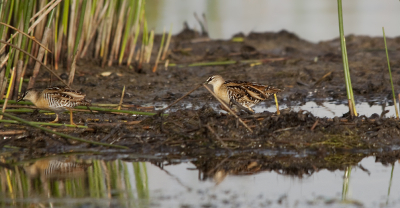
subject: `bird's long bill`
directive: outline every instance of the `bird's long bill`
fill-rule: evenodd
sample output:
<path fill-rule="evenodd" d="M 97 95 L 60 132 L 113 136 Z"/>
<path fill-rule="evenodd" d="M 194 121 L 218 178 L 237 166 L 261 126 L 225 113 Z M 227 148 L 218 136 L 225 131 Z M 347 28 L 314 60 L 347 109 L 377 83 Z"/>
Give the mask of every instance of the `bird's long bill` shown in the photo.
<path fill-rule="evenodd" d="M 23 97 L 22 96 L 20 97 L 15 101 L 18 102 L 19 102 L 23 100 Z"/>

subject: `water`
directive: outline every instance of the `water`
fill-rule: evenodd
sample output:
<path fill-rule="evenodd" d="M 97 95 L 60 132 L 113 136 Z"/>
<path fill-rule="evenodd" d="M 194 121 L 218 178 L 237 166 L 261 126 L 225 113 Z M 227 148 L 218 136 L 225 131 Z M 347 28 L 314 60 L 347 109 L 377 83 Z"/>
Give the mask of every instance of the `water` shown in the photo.
<path fill-rule="evenodd" d="M 220 0 L 197 0 L 193 1 L 177 0 L 146 1 L 146 17 L 148 21 L 149 27 L 155 29 L 156 33 L 162 33 L 164 26 L 168 32 L 171 24 L 173 24 L 173 33 L 176 34 L 182 30 L 184 21 L 188 22 L 190 27 L 199 30 L 200 26 L 193 15 L 196 11 L 197 15 L 205 14 L 207 18 L 209 34 L 212 39 L 229 39 L 234 34 L 241 32 L 246 34 L 253 31 L 260 32 L 272 31 L 277 32 L 283 29 L 293 32 L 302 38 L 312 42 L 324 41 L 339 37 L 338 26 L 337 1 L 305 0 Z M 400 35 L 400 28 L 395 20 L 400 19 L 400 5 L 398 1 L 356 0 L 343 1 L 343 7 L 344 29 L 345 35 L 352 34 L 360 35 L 377 36 L 382 37 L 382 28 L 384 25 L 387 38 Z"/>
<path fill-rule="evenodd" d="M 197 169 L 202 166 L 196 166 L 196 161 L 168 165 L 164 163 L 160 164 L 147 162 L 131 162 L 119 160 L 109 161 L 88 159 L 87 157 L 72 156 L 66 157 L 51 158 L 20 164 L 11 168 L 0 167 L 0 205 L 11 207 L 266 207 L 374 207 L 398 207 L 400 200 L 400 181 L 396 176 L 400 170 L 396 164 L 386 166 L 374 161 L 375 157 L 370 156 L 363 159 L 356 165 L 343 170 L 330 171 L 325 169 L 316 170 L 312 173 L 305 174 L 301 177 L 285 175 L 274 171 L 248 171 L 237 175 L 234 170 L 217 169 L 212 177 L 205 179 L 205 171 Z M 250 160 L 247 167 L 252 170 L 256 170 L 261 164 L 252 164 Z M 64 169 L 57 168 L 63 165 Z"/>
<path fill-rule="evenodd" d="M 340 117 L 344 114 L 348 112 L 348 105 L 335 103 L 326 101 L 318 102 L 313 101 L 309 101 L 302 105 L 296 105 L 288 107 L 287 105 L 280 105 L 280 110 L 288 108 L 292 109 L 294 111 L 298 111 L 302 110 L 311 112 L 314 116 L 321 117 L 325 117 L 332 118 L 336 116 Z M 368 117 L 375 113 L 379 115 L 386 110 L 390 111 L 384 115 L 387 117 L 396 117 L 394 106 L 389 106 L 389 103 L 377 104 L 372 105 L 366 102 L 357 102 L 356 107 L 357 113 L 360 115 L 364 115 Z M 166 111 L 167 113 L 173 111 L 180 109 L 198 109 L 207 103 L 203 102 L 196 103 L 196 107 L 191 103 L 182 101 L 181 103 L 174 106 L 169 110 Z M 265 102 L 262 102 L 257 105 L 253 107 L 255 113 L 261 113 L 265 111 L 276 112 L 276 106 L 274 105 L 266 106 Z M 160 102 L 156 102 L 154 103 L 149 103 L 143 106 L 155 106 L 155 110 L 160 110 L 168 106 L 168 103 Z M 223 112 L 227 112 L 222 110 L 218 107 L 219 103 L 215 102 L 209 103 L 216 111 Z"/>
<path fill-rule="evenodd" d="M 313 101 L 311 101 L 299 106 L 295 106 L 291 107 L 294 111 L 305 110 L 310 112 L 314 115 L 318 117 L 325 117 L 332 118 L 336 116 L 340 117 L 344 114 L 348 112 L 348 105 L 343 104 L 339 104 L 328 102 L 323 102 L 319 104 Z M 386 110 L 390 111 L 384 116 L 389 117 L 396 117 L 394 105 L 387 107 L 387 102 L 384 106 L 382 105 L 371 105 L 365 102 L 360 103 L 356 104 L 356 110 L 359 115 L 364 115 L 368 117 L 375 113 L 379 115 Z M 272 112 L 277 111 L 275 106 L 266 107 L 261 105 L 254 107 L 256 113 L 260 113 L 266 110 Z M 288 106 L 282 105 L 280 109 L 286 108 Z"/>

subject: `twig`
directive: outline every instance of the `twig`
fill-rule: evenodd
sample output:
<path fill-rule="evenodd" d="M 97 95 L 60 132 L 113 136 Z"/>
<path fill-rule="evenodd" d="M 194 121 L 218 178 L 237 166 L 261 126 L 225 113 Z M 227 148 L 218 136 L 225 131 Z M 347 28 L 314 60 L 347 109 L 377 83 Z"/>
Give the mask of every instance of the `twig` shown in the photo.
<path fill-rule="evenodd" d="M 37 125 L 56 126 L 55 127 L 61 126 L 77 128 L 88 128 L 88 126 L 76 125 L 67 124 L 57 123 L 38 122 L 32 122 L 26 121 L 29 123 Z M 13 120 L 0 120 L 0 123 L 8 123 L 17 124 L 20 122 Z"/>
<path fill-rule="evenodd" d="M 22 134 L 26 132 L 25 130 L 9 130 L 11 131 L 6 131 L 0 132 L 1 137 L 2 136 L 11 135 Z"/>
<path fill-rule="evenodd" d="M 121 110 L 121 107 L 122 105 L 125 92 L 125 84 L 124 86 L 122 92 L 120 101 L 117 109 L 120 110 Z"/>
<path fill-rule="evenodd" d="M 311 131 L 313 131 L 317 125 L 319 121 L 319 119 L 317 119 L 311 128 Z"/>
<path fill-rule="evenodd" d="M 197 86 L 193 89 L 180 98 L 178 99 L 174 102 L 165 108 L 160 110 L 159 113 L 163 112 L 171 107 L 180 101 L 185 97 L 187 96 L 196 90 L 203 85 L 201 85 L 201 84 Z"/>
<path fill-rule="evenodd" d="M 219 101 L 226 109 L 240 121 L 250 132 L 254 132 L 253 131 L 248 125 L 244 123 L 242 119 L 227 106 L 221 99 L 217 97 L 217 96 L 212 90 L 208 88 L 209 87 L 205 85 L 207 84 L 203 84 L 204 87 Z"/>
<path fill-rule="evenodd" d="M 323 76 L 323 77 L 316 81 L 313 85 L 314 87 L 319 84 L 323 82 L 326 78 L 332 74 L 332 70 L 331 72 L 329 72 Z"/>
<path fill-rule="evenodd" d="M 2 22 L 0 22 L 0 24 L 6 26 L 15 30 L 19 32 L 20 34 L 25 35 L 25 36 L 39 45 L 47 51 L 51 53 L 52 53 L 47 47 L 42 44 L 37 40 L 36 41 L 35 37 L 31 36 L 28 34 L 27 34 L 20 30 L 12 26 Z"/>
<path fill-rule="evenodd" d="M 116 148 L 129 149 L 128 147 L 119 145 L 113 145 L 99 142 L 91 141 L 86 140 L 82 139 L 72 136 L 51 130 L 31 123 L 25 120 L 9 114 L 7 113 L 1 113 L 1 115 L 3 115 L 19 122 L 48 132 L 52 133 L 65 138 L 74 140 L 86 143 L 103 146 L 112 147 Z"/>
<path fill-rule="evenodd" d="M 110 131 L 111 132 L 102 139 L 99 141 L 104 142 L 108 140 L 106 139 L 108 139 L 113 135 L 114 135 L 117 130 L 121 127 L 121 124 L 118 124 Z"/>
<path fill-rule="evenodd" d="M 219 136 L 209 124 L 206 125 L 206 126 L 209 131 L 214 134 L 216 138 L 224 147 L 225 148 L 231 151 L 227 144 L 224 142 L 222 140 Z"/>

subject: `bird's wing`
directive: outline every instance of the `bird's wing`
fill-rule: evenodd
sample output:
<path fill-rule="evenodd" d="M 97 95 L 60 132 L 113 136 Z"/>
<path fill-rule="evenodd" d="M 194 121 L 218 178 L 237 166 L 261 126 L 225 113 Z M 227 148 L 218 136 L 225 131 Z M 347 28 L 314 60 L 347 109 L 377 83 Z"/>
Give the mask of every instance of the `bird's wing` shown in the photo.
<path fill-rule="evenodd" d="M 250 103 L 259 102 L 259 100 L 263 100 L 266 98 L 262 98 L 259 94 L 258 91 L 244 85 L 248 82 L 234 81 L 228 81 L 226 82 L 225 82 L 230 99 L 240 103 Z"/>
<path fill-rule="evenodd" d="M 49 87 L 51 88 L 47 88 L 43 93 L 49 94 L 53 99 L 57 100 L 62 103 L 65 102 L 81 102 L 84 100 L 85 96 L 86 95 L 78 91 L 65 87 Z"/>

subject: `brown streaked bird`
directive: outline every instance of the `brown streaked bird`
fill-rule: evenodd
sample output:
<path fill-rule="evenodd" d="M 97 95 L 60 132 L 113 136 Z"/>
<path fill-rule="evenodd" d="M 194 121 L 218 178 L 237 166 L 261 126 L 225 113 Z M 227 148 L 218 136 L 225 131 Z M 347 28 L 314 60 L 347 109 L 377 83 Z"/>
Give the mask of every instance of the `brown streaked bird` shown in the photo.
<path fill-rule="evenodd" d="M 50 179 L 55 178 L 59 179 L 68 178 L 76 178 L 83 177 L 87 168 L 93 165 L 92 163 L 78 162 L 72 157 L 68 158 L 51 158 L 41 159 L 28 166 L 23 167 L 26 173 L 30 178 L 34 178 L 39 177 L 43 179 Z"/>
<path fill-rule="evenodd" d="M 226 81 L 219 75 L 214 75 L 207 79 L 206 83 L 213 85 L 213 89 L 216 95 L 227 104 L 231 106 L 234 104 L 254 114 L 254 111 L 251 107 L 266 99 L 270 96 L 277 93 L 283 90 L 267 85 L 263 85 L 255 83 L 243 81 L 230 80 Z"/>
<path fill-rule="evenodd" d="M 50 87 L 43 90 L 33 89 L 29 89 L 24 93 L 22 95 L 17 101 L 18 102 L 22 100 L 27 100 L 32 102 L 37 108 L 47 110 L 54 111 L 56 114 L 56 119 L 52 123 L 58 122 L 59 113 L 69 110 L 70 112 L 70 121 L 71 125 L 77 125 L 73 121 L 72 109 L 76 106 L 81 105 L 90 106 L 90 102 L 84 99 L 86 95 L 78 91 L 73 90 L 67 87 Z"/>

